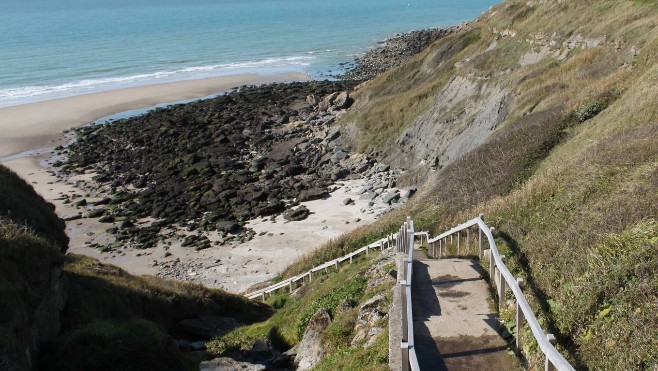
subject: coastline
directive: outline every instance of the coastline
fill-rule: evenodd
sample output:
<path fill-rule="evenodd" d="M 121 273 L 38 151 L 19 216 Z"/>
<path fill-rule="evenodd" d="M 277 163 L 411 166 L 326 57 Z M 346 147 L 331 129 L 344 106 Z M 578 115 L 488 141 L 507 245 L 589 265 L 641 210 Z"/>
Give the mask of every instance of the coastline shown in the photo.
<path fill-rule="evenodd" d="M 310 77 L 301 73 L 289 73 L 281 75 L 267 75 L 245 74 L 140 86 L 43 101 L 15 106 L 0 108 L 0 158 L 46 147 L 53 147 L 61 143 L 63 131 L 84 125 L 106 116 L 126 111 L 151 107 L 157 104 L 200 98 L 229 90 L 234 87 L 244 85 L 259 85 L 276 82 L 297 81 L 308 81 Z"/>
<path fill-rule="evenodd" d="M 69 252 L 86 255 L 117 266 L 135 275 L 149 274 L 185 281 L 190 281 L 239 293 L 254 285 L 274 278 L 292 262 L 332 239 L 370 222 L 397 206 L 413 194 L 413 190 L 395 189 L 396 171 L 382 164 L 371 163 L 366 168 L 381 170 L 358 170 L 359 176 L 335 182 L 328 189 L 330 195 L 322 199 L 301 203 L 311 212 L 307 220 L 293 222 L 295 232 L 291 232 L 287 221 L 280 217 L 250 219 L 246 225 L 254 236 L 246 241 L 225 243 L 226 234 L 215 232 L 186 231 L 179 225 L 172 225 L 160 232 L 161 241 L 154 247 L 144 249 L 127 246 L 105 250 L 104 246 L 117 245 L 108 227 L 115 229 L 120 223 L 109 224 L 82 214 L 107 196 L 107 190 L 92 179 L 95 173 L 86 171 L 70 176 L 63 175 L 51 165 L 61 159 L 53 148 L 75 140 L 76 133 L 66 131 L 113 115 L 163 104 L 197 100 L 227 91 L 237 86 L 313 80 L 300 72 L 274 76 L 242 75 L 150 85 L 58 99 L 0 109 L 0 162 L 28 181 L 46 200 L 54 204 L 58 215 L 67 220 L 66 234 L 71 238 Z M 367 52 L 368 59 L 357 60 L 358 76 L 340 76 L 347 80 L 364 81 L 401 63 L 414 53 L 397 53 L 401 50 L 413 50 L 432 41 L 422 36 L 423 32 L 413 31 L 398 37 L 403 43 L 395 45 L 390 41 Z M 213 247 L 197 251 L 183 244 L 186 236 L 203 234 Z M 341 112 L 322 112 L 316 121 L 328 126 L 318 133 L 321 137 L 328 136 L 329 126 Z M 133 220 L 139 226 L 147 226 L 155 220 L 149 218 Z M 297 130 L 293 121 L 281 131 Z M 332 96 L 322 94 L 318 102 Z M 98 160 L 103 162 L 107 155 L 102 154 Z M 335 136 L 325 140 L 333 141 Z"/>

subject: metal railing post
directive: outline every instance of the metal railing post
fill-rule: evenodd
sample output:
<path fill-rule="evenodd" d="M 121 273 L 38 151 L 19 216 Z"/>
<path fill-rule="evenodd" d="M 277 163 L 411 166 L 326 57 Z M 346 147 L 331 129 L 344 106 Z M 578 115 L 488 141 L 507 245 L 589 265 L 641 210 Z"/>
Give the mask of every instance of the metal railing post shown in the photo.
<path fill-rule="evenodd" d="M 490 242 L 489 244 L 489 252 L 490 250 L 489 259 L 490 259 L 489 266 L 490 280 L 493 284 L 495 277 L 495 261 L 493 251 L 493 245 L 492 247 Z M 493 235 L 494 229 L 495 228 L 490 228 L 490 229 Z"/>
<path fill-rule="evenodd" d="M 402 371 L 409 371 L 410 367 L 409 360 L 409 344 L 405 342 L 401 342 L 401 363 Z"/>
<path fill-rule="evenodd" d="M 545 371 L 554 371 L 555 367 L 550 360 L 548 356 L 549 355 L 546 355 L 545 362 Z M 556 340 L 553 334 L 547 334 L 546 337 L 549 342 L 554 346 L 556 342 Z"/>
<path fill-rule="evenodd" d="M 505 281 L 504 277 L 500 268 L 497 269 L 498 275 L 498 285 L 499 307 L 499 312 L 501 312 L 504 307 L 505 295 Z M 505 256 L 501 255 L 501 259 L 504 263 L 504 260 Z"/>
<path fill-rule="evenodd" d="M 483 235 L 481 226 L 478 223 L 478 247 L 479 249 L 478 256 L 481 261 L 483 258 L 483 246 L 482 241 Z M 479 218 L 484 222 L 484 214 L 479 214 Z"/>
<path fill-rule="evenodd" d="M 461 236 L 461 231 L 460 231 L 458 232 L 457 233 L 457 255 L 460 256 L 461 254 L 461 248 L 460 244 Z"/>
<path fill-rule="evenodd" d="M 478 257 L 481 261 L 483 258 L 483 253 L 482 234 L 482 230 L 478 225 Z"/>
<path fill-rule="evenodd" d="M 522 344 L 521 331 L 524 324 L 524 316 L 521 308 L 519 304 L 518 300 L 516 300 L 516 336 L 515 338 L 517 351 L 520 355 L 522 351 Z M 523 290 L 524 288 L 524 278 L 517 278 L 516 281 L 519 287 Z"/>

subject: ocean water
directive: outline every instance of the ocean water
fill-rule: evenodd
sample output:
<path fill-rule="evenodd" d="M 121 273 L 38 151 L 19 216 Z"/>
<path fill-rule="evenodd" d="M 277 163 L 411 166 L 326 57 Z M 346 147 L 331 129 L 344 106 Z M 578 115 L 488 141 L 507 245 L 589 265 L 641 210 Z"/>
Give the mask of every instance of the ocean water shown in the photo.
<path fill-rule="evenodd" d="M 275 74 L 286 72 L 303 72 L 317 78 L 341 71 L 340 62 L 351 62 L 355 56 L 374 46 L 379 41 L 399 33 L 422 28 L 453 25 L 476 17 L 496 2 L 492 0 L 175 0 L 0 0 L 0 107 L 117 88 L 155 83 L 244 73 Z"/>

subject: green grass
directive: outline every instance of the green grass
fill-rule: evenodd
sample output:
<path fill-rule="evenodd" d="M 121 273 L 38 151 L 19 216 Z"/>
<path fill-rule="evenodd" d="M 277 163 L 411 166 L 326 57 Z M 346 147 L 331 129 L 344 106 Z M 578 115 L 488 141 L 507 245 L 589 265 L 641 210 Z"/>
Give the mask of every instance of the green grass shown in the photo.
<path fill-rule="evenodd" d="M 365 85 L 358 93 L 361 100 L 346 120 L 355 122 L 363 134 L 364 148 L 378 148 L 393 157 L 399 152 L 390 135 L 397 135 L 419 117 L 453 76 L 477 78 L 481 85 L 503 86 L 514 94 L 508 117 L 481 146 L 434 173 L 408 205 L 383 217 L 379 222 L 324 247 L 324 254 L 341 249 L 341 244 L 377 230 L 396 227 L 407 214 L 413 216 L 417 227 L 439 233 L 484 211 L 486 221 L 497 228 L 497 239 L 515 275 L 526 277 L 528 296 L 545 330 L 558 336 L 558 348 L 580 369 L 655 369 L 658 322 L 656 307 L 658 280 L 655 273 L 655 222 L 658 211 L 658 148 L 654 142 L 658 134 L 658 65 L 658 34 L 656 1 L 607 1 L 597 2 L 554 2 L 530 5 L 520 1 L 508 1 L 497 6 L 468 31 L 446 37 L 416 57 L 414 61 Z M 565 41 L 578 35 L 590 40 L 606 37 L 606 42 L 596 47 L 572 49 L 563 62 L 552 57 L 521 68 L 517 60 L 529 50 L 538 48 L 536 34 L 561 52 Z M 543 358 L 531 340 L 526 341 L 526 353 L 530 368 L 541 365 Z M 516 37 L 496 36 L 492 29 L 515 31 Z M 412 173 L 407 180 L 423 179 L 422 175 Z M 532 337 L 527 328 L 521 330 L 527 340 Z M 484 51 L 496 39 L 494 50 Z M 437 116 L 437 126 L 446 116 Z M 513 310 L 502 317 L 511 319 Z M 468 124 L 467 112 L 461 119 Z M 403 114 L 414 108 L 412 116 Z"/>
<path fill-rule="evenodd" d="M 361 345 L 351 346 L 359 305 L 378 293 L 390 294 L 394 279 L 373 287 L 368 286 L 369 275 L 366 274 L 373 264 L 381 259 L 374 253 L 367 258 L 355 259 L 352 265 L 343 265 L 337 273 L 331 269 L 327 274 L 315 275 L 312 282 L 302 287 L 294 294 L 284 301 L 280 298 L 286 294 L 276 294 L 267 300 L 271 303 L 282 303 L 276 313 L 266 321 L 240 328 L 207 344 L 209 349 L 214 354 L 221 354 L 239 356 L 241 351 L 250 349 L 255 340 L 260 339 L 267 341 L 282 352 L 300 342 L 311 316 L 320 308 L 328 308 L 333 320 L 322 336 L 324 346 L 329 355 L 318 368 L 325 369 L 336 367 L 347 369 L 386 369 L 388 361 L 388 347 L 387 336 L 382 335 L 367 351 L 363 351 Z M 351 303 L 351 308 L 341 307 L 346 302 Z M 387 328 L 387 324 L 382 323 L 383 328 Z M 385 265 L 384 269 L 391 268 Z"/>
<path fill-rule="evenodd" d="M 210 289 L 200 285 L 166 280 L 150 276 L 135 277 L 115 266 L 101 263 L 94 259 L 79 255 L 67 254 L 64 275 L 68 280 L 71 287 L 71 292 L 62 317 L 63 329 L 73 329 L 99 319 L 112 318 L 120 319 L 143 318 L 160 324 L 167 330 L 172 330 L 175 324 L 182 319 L 193 318 L 203 315 L 220 315 L 233 317 L 244 323 L 250 323 L 266 319 L 272 312 L 270 307 L 248 300 L 240 295 L 231 294 L 218 289 Z"/>
<path fill-rule="evenodd" d="M 118 371 L 165 370 L 178 371 L 198 369 L 191 360 L 187 360 L 175 345 L 172 338 L 163 332 L 154 324 L 143 320 L 115 321 L 102 320 L 94 322 L 73 331 L 65 336 L 58 342 L 45 349 L 42 356 L 39 369 L 44 370 L 61 371 L 85 371 L 89 370 L 104 371 Z"/>

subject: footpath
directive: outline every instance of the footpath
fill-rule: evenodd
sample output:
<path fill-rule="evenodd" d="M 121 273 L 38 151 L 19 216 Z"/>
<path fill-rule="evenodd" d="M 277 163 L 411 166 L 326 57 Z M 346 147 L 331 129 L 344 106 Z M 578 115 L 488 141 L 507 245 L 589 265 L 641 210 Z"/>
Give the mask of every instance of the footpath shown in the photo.
<path fill-rule="evenodd" d="M 482 277 L 482 270 L 476 262 L 464 259 L 428 259 L 422 251 L 416 250 L 414 254 L 412 291 L 413 323 L 418 361 L 421 370 L 508 370 L 523 369 L 515 355 L 511 353 L 506 342 L 498 332 L 497 315 L 489 298 L 488 286 Z"/>

